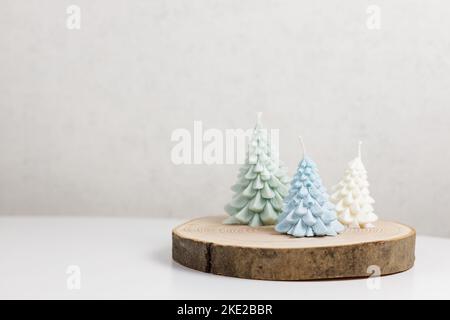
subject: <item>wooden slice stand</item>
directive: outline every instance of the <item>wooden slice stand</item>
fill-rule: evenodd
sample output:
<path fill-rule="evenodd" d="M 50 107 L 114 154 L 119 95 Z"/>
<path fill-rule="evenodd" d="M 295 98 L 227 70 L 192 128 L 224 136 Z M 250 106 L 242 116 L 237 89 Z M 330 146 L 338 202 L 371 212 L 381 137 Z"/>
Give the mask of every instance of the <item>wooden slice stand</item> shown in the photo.
<path fill-rule="evenodd" d="M 377 269 L 384 275 L 405 271 L 413 267 L 415 256 L 415 230 L 402 224 L 386 221 L 378 221 L 373 229 L 348 229 L 336 237 L 297 238 L 277 233 L 272 226 L 255 228 L 239 225 L 222 225 L 225 216 L 194 219 L 173 229 L 172 255 L 175 261 L 189 268 L 205 272 L 228 276 L 252 279 L 277 280 L 309 280 L 368 277 Z"/>

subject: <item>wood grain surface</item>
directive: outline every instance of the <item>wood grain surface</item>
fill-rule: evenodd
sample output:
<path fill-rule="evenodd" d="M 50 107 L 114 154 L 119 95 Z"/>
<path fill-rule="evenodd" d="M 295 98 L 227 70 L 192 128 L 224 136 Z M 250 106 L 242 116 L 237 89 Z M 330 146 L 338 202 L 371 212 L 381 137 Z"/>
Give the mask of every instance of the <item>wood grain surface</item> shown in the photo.
<path fill-rule="evenodd" d="M 415 230 L 405 225 L 388 221 L 378 221 L 373 229 L 347 229 L 343 234 L 333 237 L 296 238 L 278 233 L 270 226 L 255 228 L 239 225 L 222 225 L 225 216 L 216 216 L 194 219 L 173 229 L 172 251 L 173 259 L 186 267 L 205 272 L 228 276 L 252 279 L 277 280 L 308 280 L 367 277 L 375 270 L 379 270 L 381 275 L 393 274 L 407 270 L 413 266 L 415 257 Z"/>

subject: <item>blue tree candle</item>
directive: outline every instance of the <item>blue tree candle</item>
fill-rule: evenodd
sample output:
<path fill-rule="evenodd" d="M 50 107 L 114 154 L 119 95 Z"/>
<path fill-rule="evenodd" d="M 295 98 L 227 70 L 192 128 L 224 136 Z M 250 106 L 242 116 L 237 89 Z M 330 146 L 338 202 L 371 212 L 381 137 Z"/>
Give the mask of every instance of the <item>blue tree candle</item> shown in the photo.
<path fill-rule="evenodd" d="M 303 149 L 304 157 L 299 164 L 296 172 L 293 178 L 289 192 L 285 199 L 283 213 L 278 217 L 278 222 L 274 229 L 278 232 L 285 233 L 297 237 L 335 236 L 344 230 L 344 226 L 338 221 L 334 206 L 329 200 L 329 196 L 326 189 L 323 184 L 318 172 L 317 165 L 307 156 L 302 138 L 300 137 L 301 144 Z"/>

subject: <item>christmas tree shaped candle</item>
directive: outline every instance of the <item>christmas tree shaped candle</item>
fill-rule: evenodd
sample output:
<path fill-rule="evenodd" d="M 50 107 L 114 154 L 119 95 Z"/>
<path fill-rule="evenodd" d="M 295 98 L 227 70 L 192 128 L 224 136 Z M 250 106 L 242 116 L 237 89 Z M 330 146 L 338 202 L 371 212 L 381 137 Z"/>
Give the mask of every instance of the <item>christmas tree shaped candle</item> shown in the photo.
<path fill-rule="evenodd" d="M 300 136 L 301 143 L 303 148 L 304 157 L 299 164 L 297 171 L 291 183 L 291 187 L 288 195 L 285 200 L 285 204 L 283 212 L 280 216 L 277 224 L 275 230 L 281 233 L 286 233 L 298 237 L 329 236 L 334 236 L 343 231 L 344 227 L 337 219 L 333 204 L 329 201 L 329 197 L 325 188 L 319 176 L 317 166 L 306 154 L 303 142 Z"/>
<path fill-rule="evenodd" d="M 284 196 L 287 196 L 289 179 L 284 168 L 281 167 L 277 157 L 271 152 L 272 148 L 268 141 L 267 131 L 262 128 L 261 119 L 261 113 L 258 113 L 257 123 L 250 138 L 245 164 L 240 169 L 237 183 L 231 187 L 235 194 L 232 199 L 225 209 L 230 216 L 223 222 L 226 224 L 248 224 L 249 226 L 256 227 L 264 225 L 272 225 L 276 223 L 278 217 L 282 210 Z"/>
<path fill-rule="evenodd" d="M 367 172 L 361 158 L 361 142 L 359 142 L 358 152 L 358 156 L 348 164 L 348 167 L 342 180 L 337 185 L 333 187 L 333 193 L 331 197 L 332 202 L 336 205 L 336 209 L 338 213 L 338 217 L 340 222 L 352 228 L 373 228 L 373 222 L 378 220 L 373 208 L 374 200 L 370 195 L 369 189 L 369 185 L 367 177 Z"/>

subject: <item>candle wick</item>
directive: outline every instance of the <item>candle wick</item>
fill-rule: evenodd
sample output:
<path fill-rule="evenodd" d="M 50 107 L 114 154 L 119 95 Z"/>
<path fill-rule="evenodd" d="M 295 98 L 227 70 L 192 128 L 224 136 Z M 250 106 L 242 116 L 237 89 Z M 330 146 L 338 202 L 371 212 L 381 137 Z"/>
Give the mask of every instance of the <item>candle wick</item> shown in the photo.
<path fill-rule="evenodd" d="M 304 158 L 306 155 L 306 150 L 303 138 L 301 137 L 303 136 L 299 136 L 300 143 L 302 148 Z"/>
<path fill-rule="evenodd" d="M 262 112 L 258 112 L 257 115 L 257 123 L 260 125 L 261 124 Z"/>
<path fill-rule="evenodd" d="M 361 151 L 362 141 L 359 141 L 358 146 L 358 156 L 360 160 L 361 158 L 362 152 Z"/>

